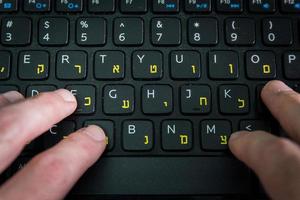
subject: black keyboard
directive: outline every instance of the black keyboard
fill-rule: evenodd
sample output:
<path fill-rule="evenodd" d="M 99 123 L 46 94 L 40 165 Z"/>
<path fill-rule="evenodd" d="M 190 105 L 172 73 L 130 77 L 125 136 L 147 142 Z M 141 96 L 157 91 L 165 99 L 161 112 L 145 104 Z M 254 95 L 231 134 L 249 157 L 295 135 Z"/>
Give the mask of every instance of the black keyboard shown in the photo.
<path fill-rule="evenodd" d="M 42 92 L 65 88 L 71 91 L 77 97 L 78 107 L 75 114 L 52 128 L 40 138 L 28 145 L 22 154 L 6 173 L 7 178 L 17 171 L 35 154 L 54 145 L 76 129 L 92 124 L 100 125 L 106 131 L 108 147 L 104 157 L 90 169 L 72 190 L 70 195 L 88 195 L 102 197 L 121 195 L 168 195 L 205 196 L 210 199 L 229 197 L 253 198 L 260 195 L 259 184 L 252 172 L 230 154 L 227 143 L 231 133 L 238 130 L 264 130 L 279 134 L 279 128 L 270 115 L 260 99 L 260 92 L 267 81 L 274 79 L 282 80 L 300 92 L 300 0 L 289 1 L 281 0 L 130 0 L 25 0 L 1 0 L 0 5 L 1 32 L 0 45 L 0 93 L 16 89 L 28 97 L 36 95 Z"/>

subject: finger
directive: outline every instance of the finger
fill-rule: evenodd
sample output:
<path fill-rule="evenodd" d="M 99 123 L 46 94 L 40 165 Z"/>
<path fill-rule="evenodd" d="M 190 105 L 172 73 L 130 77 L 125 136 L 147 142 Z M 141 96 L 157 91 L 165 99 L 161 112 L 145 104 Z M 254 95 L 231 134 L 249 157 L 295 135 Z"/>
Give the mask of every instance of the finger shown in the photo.
<path fill-rule="evenodd" d="M 230 149 L 235 156 L 246 164 L 252 169 L 253 169 L 260 179 L 268 194 L 274 199 L 299 199 L 300 193 L 299 187 L 300 183 L 300 161 L 300 149 L 298 145 L 287 139 L 283 138 L 279 138 L 263 131 L 258 131 L 256 132 L 241 132 L 233 134 L 232 135 L 229 141 L 229 145 Z"/>
<path fill-rule="evenodd" d="M 0 113 L 0 162 L 0 173 L 8 166 L 21 151 L 25 145 L 38 136 L 51 128 L 53 124 L 55 124 L 72 113 L 76 108 L 76 101 L 73 95 L 69 91 L 61 89 L 54 92 L 44 93 L 32 98 L 13 104 L 1 108 Z"/>
<path fill-rule="evenodd" d="M 285 129 L 288 134 L 300 144 L 300 125 L 299 121 L 300 113 L 300 95 L 294 91 L 282 82 L 280 81 L 271 81 L 264 87 L 261 95 L 264 102 L 274 116 L 279 122 L 281 126 Z"/>
<path fill-rule="evenodd" d="M 0 188 L 0 196 L 4 199 L 38 200 L 43 199 L 51 200 L 62 199 L 68 192 L 79 178 L 93 163 L 97 161 L 105 149 L 105 135 L 102 129 L 96 126 L 91 126 L 81 129 L 67 138 L 52 148 L 34 158 L 17 174 Z"/>
<path fill-rule="evenodd" d="M 0 95 L 0 108 L 6 105 L 20 101 L 24 99 L 23 95 L 16 91 L 11 91 L 1 94 Z"/>

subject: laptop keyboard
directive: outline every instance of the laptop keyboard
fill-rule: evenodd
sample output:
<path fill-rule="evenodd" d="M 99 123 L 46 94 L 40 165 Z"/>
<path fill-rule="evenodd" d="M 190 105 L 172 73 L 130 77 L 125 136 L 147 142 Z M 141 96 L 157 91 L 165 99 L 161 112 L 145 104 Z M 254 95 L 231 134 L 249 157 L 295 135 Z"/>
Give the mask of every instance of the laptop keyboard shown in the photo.
<path fill-rule="evenodd" d="M 16 89 L 28 97 L 37 95 L 42 92 L 65 88 L 71 91 L 77 97 L 78 107 L 74 115 L 55 125 L 40 138 L 28 145 L 20 157 L 8 172 L 8 177 L 22 166 L 35 154 L 54 145 L 76 129 L 92 124 L 100 125 L 106 131 L 108 147 L 104 157 L 129 157 L 180 157 L 181 161 L 188 157 L 214 159 L 233 159 L 228 150 L 228 140 L 232 131 L 243 130 L 264 130 L 276 133 L 279 127 L 270 116 L 260 99 L 260 92 L 267 81 L 280 78 L 296 90 L 300 91 L 300 19 L 300 1 L 279 1 L 271 0 L 253 1 L 231 0 L 101 0 L 40 0 L 32 1 L 2 0 L 0 4 L 1 33 L 0 50 L 0 93 Z M 207 164 L 206 171 L 211 167 Z"/>

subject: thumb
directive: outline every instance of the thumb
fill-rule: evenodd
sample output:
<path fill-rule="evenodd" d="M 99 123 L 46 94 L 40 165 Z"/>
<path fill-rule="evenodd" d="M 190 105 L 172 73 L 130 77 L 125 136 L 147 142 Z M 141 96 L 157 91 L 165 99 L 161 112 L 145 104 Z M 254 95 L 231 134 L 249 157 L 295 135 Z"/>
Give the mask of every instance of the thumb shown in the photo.
<path fill-rule="evenodd" d="M 236 157 L 247 165 L 257 174 L 265 189 L 271 198 L 275 200 L 283 200 L 287 199 L 292 200 L 299 199 L 300 193 L 299 187 L 300 183 L 300 149 L 298 145 L 287 139 L 278 137 L 262 131 L 250 132 L 243 131 L 232 134 L 229 141 L 229 148 Z"/>

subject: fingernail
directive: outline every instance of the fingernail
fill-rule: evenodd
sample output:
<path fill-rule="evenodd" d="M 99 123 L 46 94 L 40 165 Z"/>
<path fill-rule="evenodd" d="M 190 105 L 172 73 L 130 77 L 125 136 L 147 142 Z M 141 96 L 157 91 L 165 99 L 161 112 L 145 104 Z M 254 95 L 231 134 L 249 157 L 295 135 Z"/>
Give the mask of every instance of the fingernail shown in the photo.
<path fill-rule="evenodd" d="M 5 97 L 4 98 L 8 100 L 8 101 L 12 103 L 22 99 L 24 99 L 24 98 L 19 92 L 15 91 L 10 91 L 5 93 L 4 93 L 1 95 Z"/>
<path fill-rule="evenodd" d="M 232 133 L 230 137 L 231 142 L 232 141 L 237 139 L 242 136 L 246 133 L 250 133 L 251 132 L 241 131 L 237 131 L 239 132 Z"/>
<path fill-rule="evenodd" d="M 67 90 L 65 89 L 58 89 L 60 90 L 56 90 L 55 93 L 62 97 L 64 100 L 64 101 L 69 102 L 76 102 L 76 100 L 73 94 Z"/>
<path fill-rule="evenodd" d="M 284 83 L 281 81 L 272 81 L 268 83 L 267 86 L 270 92 L 274 94 L 277 94 L 284 91 L 291 91 L 292 89 Z"/>
<path fill-rule="evenodd" d="M 87 127 L 85 133 L 90 136 L 93 140 L 100 142 L 105 140 L 106 139 L 106 135 L 105 135 L 103 130 L 98 126 L 95 125 L 91 125 Z"/>

